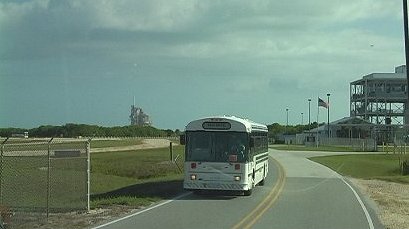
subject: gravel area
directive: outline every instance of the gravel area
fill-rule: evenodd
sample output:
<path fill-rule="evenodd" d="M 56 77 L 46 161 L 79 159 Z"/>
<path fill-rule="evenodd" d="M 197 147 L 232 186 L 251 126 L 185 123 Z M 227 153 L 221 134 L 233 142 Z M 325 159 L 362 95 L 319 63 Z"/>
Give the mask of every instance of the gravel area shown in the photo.
<path fill-rule="evenodd" d="M 382 223 L 386 229 L 398 229 L 409 228 L 409 184 L 402 184 L 378 180 L 367 180 L 351 178 L 350 179 L 354 184 L 354 185 L 360 189 L 362 193 L 366 194 L 369 197 L 376 202 L 378 209 L 378 215 Z"/>

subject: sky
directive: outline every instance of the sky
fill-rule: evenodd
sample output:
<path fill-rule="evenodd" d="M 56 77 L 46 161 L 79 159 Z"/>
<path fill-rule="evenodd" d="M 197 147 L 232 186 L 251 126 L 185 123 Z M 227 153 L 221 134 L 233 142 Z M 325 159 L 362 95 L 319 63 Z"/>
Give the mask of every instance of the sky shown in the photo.
<path fill-rule="evenodd" d="M 277 123 L 286 124 L 286 108 L 290 125 L 308 123 L 308 99 L 312 98 L 310 117 L 312 121 L 326 122 L 328 110 L 321 108 L 317 116 L 317 97 L 327 100 L 326 94 L 330 93 L 330 117 L 332 121 L 349 116 L 349 83 L 373 72 L 394 72 L 394 67 L 405 64 L 402 6 L 402 0 L 294 0 L 290 1 L 242 0 L 73 0 L 69 1 L 51 0 L 0 0 L 0 127 L 32 128 L 42 125 L 63 125 L 67 123 L 81 123 L 105 126 L 120 126 L 129 125 L 130 108 L 135 96 L 135 105 L 141 107 L 151 118 L 155 127 L 163 129 L 183 129 L 189 121 L 211 115 L 233 115 L 250 119 L 265 124 Z"/>

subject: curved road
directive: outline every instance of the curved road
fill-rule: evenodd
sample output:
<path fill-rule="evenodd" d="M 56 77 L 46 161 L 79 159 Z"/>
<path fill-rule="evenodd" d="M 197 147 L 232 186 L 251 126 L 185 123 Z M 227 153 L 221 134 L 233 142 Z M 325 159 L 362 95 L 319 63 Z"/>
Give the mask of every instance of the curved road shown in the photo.
<path fill-rule="evenodd" d="M 383 228 L 372 208 L 373 204 L 364 198 L 341 176 L 326 167 L 305 158 L 320 155 L 338 154 L 336 153 L 308 152 L 290 152 L 270 150 L 270 155 L 275 160 L 270 160 L 270 170 L 264 186 L 256 186 L 251 197 L 237 196 L 224 193 L 214 193 L 217 195 L 197 195 L 187 192 L 175 199 L 162 202 L 157 205 L 117 220 L 97 227 L 106 229 L 123 228 L 264 228 L 295 229 L 318 228 L 329 229 L 333 228 L 345 229 L 349 228 L 364 229 Z"/>

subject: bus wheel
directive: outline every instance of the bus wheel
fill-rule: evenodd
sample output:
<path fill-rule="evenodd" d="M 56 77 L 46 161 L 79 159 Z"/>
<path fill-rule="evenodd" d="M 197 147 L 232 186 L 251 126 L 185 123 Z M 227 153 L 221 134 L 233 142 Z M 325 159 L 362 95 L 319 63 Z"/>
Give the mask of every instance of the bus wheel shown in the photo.
<path fill-rule="evenodd" d="M 265 168 L 264 166 L 263 173 L 263 178 L 259 183 L 260 186 L 264 186 L 265 182 Z"/>
<path fill-rule="evenodd" d="M 252 191 L 254 187 L 254 172 L 253 170 L 253 175 L 251 181 L 251 183 L 249 189 L 244 191 L 244 195 L 246 196 L 250 196 L 252 193 Z"/>

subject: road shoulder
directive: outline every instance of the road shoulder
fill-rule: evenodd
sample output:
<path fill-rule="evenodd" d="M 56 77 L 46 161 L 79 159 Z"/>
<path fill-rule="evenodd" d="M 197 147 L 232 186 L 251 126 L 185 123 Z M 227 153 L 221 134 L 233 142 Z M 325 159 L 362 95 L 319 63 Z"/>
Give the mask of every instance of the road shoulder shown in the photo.
<path fill-rule="evenodd" d="M 376 203 L 376 210 L 381 221 L 385 228 L 392 229 L 396 229 L 407 228 L 409 221 L 409 185 L 390 182 L 378 180 L 367 180 L 352 178 L 348 179 L 366 196 L 367 196 Z"/>

